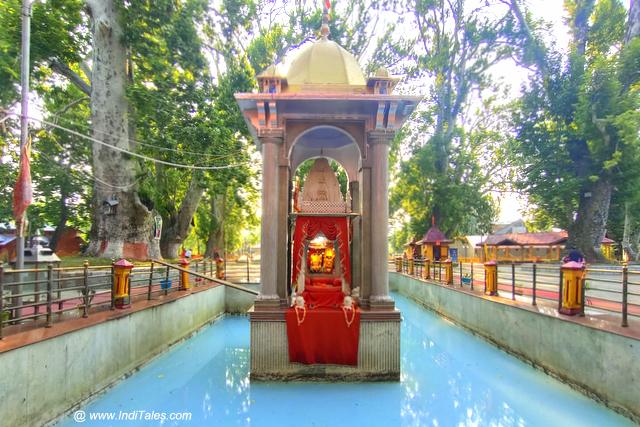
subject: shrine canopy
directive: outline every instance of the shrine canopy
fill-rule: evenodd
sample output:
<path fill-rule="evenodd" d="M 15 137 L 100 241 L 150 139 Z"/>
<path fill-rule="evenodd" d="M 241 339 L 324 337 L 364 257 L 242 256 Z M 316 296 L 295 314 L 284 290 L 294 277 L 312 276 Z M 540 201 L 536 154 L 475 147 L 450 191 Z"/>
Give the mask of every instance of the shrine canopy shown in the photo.
<path fill-rule="evenodd" d="M 305 44 L 287 56 L 292 59 L 284 63 L 272 64 L 257 75 L 259 93 L 239 93 L 235 95 L 250 130 L 259 146 L 261 134 L 267 129 L 282 129 L 286 117 L 301 119 L 308 117 L 328 116 L 339 117 L 343 120 L 356 120 L 373 117 L 372 128 L 390 130 L 399 128 L 412 112 L 423 97 L 391 94 L 400 79 L 390 75 L 386 69 L 381 68 L 371 75 L 366 77 L 355 56 L 324 35 L 316 40 Z"/>
<path fill-rule="evenodd" d="M 422 239 L 416 242 L 416 245 L 420 246 L 422 255 L 425 259 L 432 260 L 439 260 L 448 258 L 448 252 L 449 246 L 452 242 L 452 240 L 448 239 L 444 233 L 434 224 L 425 234 Z"/>

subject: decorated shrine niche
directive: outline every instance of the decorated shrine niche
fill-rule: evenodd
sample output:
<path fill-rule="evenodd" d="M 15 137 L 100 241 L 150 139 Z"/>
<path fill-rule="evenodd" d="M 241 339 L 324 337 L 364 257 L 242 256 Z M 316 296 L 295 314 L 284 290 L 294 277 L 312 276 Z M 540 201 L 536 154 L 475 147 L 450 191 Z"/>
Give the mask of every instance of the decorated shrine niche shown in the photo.
<path fill-rule="evenodd" d="M 294 296 L 301 295 L 311 308 L 322 306 L 340 307 L 345 296 L 351 295 L 350 234 L 349 209 L 341 192 L 338 180 L 326 158 L 317 158 L 306 178 L 301 192 L 294 191 L 294 206 L 297 211 L 293 222 L 291 291 Z"/>

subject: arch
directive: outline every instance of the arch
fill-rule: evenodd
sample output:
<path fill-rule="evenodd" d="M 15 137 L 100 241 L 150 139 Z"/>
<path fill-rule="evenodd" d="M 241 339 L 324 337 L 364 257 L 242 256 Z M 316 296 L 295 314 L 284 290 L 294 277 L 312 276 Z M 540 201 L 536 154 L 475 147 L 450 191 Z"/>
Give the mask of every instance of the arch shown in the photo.
<path fill-rule="evenodd" d="M 361 151 L 354 137 L 344 130 L 338 127 L 330 125 L 318 125 L 305 130 L 297 136 L 291 145 L 288 155 L 291 169 L 293 172 L 306 160 L 319 157 L 325 157 L 334 160 L 341 165 L 347 175 L 349 182 L 357 180 L 358 172 L 360 169 L 362 161 Z"/>

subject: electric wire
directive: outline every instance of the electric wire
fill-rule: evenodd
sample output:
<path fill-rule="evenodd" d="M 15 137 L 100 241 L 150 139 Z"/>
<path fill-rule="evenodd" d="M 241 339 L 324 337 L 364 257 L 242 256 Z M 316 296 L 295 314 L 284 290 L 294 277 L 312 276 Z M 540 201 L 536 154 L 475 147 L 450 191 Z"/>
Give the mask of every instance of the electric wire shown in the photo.
<path fill-rule="evenodd" d="M 103 141 L 62 126 L 56 124 L 43 119 L 28 116 L 28 118 L 58 129 L 79 137 L 96 143 L 114 150 L 120 152 L 145 160 L 161 164 L 168 166 L 186 169 L 201 170 L 218 170 L 234 168 L 244 166 L 249 164 L 249 162 L 245 162 L 216 166 L 200 166 L 177 163 L 167 161 L 158 159 L 141 154 L 130 151 L 126 149 L 109 144 Z"/>
<path fill-rule="evenodd" d="M 143 175 L 130 184 L 120 185 L 113 184 L 103 180 L 97 177 L 92 173 L 86 170 L 83 170 L 79 168 L 72 169 L 88 178 L 97 182 L 107 187 L 112 189 L 125 191 L 133 187 L 141 182 L 144 177 Z M 83 163 L 84 159 L 80 159 L 74 155 L 73 151 L 67 149 L 55 139 L 51 139 L 63 152 L 67 152 L 69 154 L 69 158 L 79 163 Z M 37 155 L 42 157 L 62 168 L 57 161 L 51 158 L 48 154 L 38 151 Z"/>
<path fill-rule="evenodd" d="M 75 168 L 74 171 L 109 188 L 116 190 L 120 190 L 124 191 L 129 189 L 141 182 L 142 178 L 137 179 L 136 181 L 130 184 L 124 185 L 115 185 L 100 179 L 91 173 L 87 171 L 81 169 Z M 57 162 L 48 155 L 41 152 L 37 154 L 50 162 L 57 164 Z"/>
<path fill-rule="evenodd" d="M 127 138 L 128 141 L 142 146 L 151 147 L 163 151 L 170 151 L 182 154 L 189 154 L 212 159 L 221 159 L 229 157 L 235 157 L 240 153 L 235 153 L 221 154 L 219 155 L 193 151 L 181 150 L 173 148 L 168 147 L 164 147 L 153 144 L 142 142 L 132 138 Z M 67 118 L 63 118 L 64 121 L 78 127 L 83 127 L 87 128 L 87 126 L 73 121 Z M 106 135 L 110 135 L 110 133 L 100 130 L 94 129 L 91 131 Z"/>

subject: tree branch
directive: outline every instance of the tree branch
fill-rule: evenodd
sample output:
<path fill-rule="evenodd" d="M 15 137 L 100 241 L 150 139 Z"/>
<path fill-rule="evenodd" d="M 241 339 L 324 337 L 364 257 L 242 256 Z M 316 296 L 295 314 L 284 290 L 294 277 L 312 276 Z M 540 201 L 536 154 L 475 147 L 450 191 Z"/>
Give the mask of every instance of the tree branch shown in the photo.
<path fill-rule="evenodd" d="M 89 84 L 80 76 L 72 70 L 69 66 L 54 58 L 50 61 L 51 67 L 54 71 L 66 77 L 84 93 L 88 96 L 91 96 L 92 89 L 90 84 Z"/>

